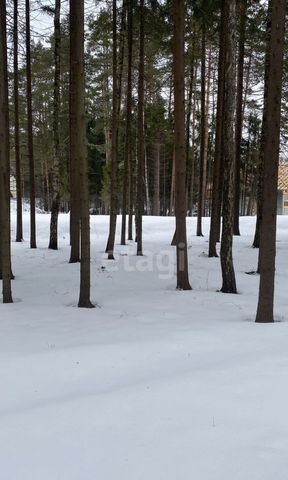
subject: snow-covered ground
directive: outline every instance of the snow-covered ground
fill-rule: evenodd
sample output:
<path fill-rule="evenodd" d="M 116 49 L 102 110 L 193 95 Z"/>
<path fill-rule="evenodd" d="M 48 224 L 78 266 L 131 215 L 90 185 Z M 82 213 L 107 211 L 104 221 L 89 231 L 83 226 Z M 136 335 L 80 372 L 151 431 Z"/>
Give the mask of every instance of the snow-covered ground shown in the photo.
<path fill-rule="evenodd" d="M 279 322 L 271 325 L 254 324 L 259 277 L 245 274 L 257 265 L 257 251 L 251 248 L 255 218 L 241 219 L 242 236 L 235 239 L 235 263 L 239 295 L 227 295 L 217 292 L 221 285 L 219 259 L 207 258 L 209 219 L 204 220 L 205 238 L 195 237 L 195 219 L 188 219 L 190 279 L 193 291 L 181 292 L 175 290 L 174 249 L 169 245 L 174 229 L 174 218 L 144 218 L 144 246 L 147 254 L 142 258 L 136 258 L 134 243 L 122 248 L 119 244 L 119 221 L 117 240 L 117 262 L 108 262 L 104 253 L 108 224 L 108 217 L 91 216 L 92 260 L 92 299 L 99 306 L 91 310 L 78 309 L 79 265 L 69 265 L 68 215 L 60 215 L 60 248 L 58 252 L 48 250 L 49 215 L 37 215 L 38 249 L 31 252 L 28 241 L 29 213 L 24 213 L 26 242 L 19 244 L 13 243 L 14 305 L 0 305 L 0 480 L 274 480 L 287 480 L 288 472 L 288 308 L 287 282 L 288 217 L 279 217 L 276 289 L 276 312 Z M 15 235 L 15 220 L 13 216 L 13 239 Z"/>

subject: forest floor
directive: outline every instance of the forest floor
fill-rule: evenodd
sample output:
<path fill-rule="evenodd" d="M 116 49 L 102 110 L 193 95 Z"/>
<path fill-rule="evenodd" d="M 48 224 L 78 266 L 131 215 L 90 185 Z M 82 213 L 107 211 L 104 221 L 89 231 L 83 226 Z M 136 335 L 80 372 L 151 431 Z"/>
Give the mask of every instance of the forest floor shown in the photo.
<path fill-rule="evenodd" d="M 92 298 L 98 308 L 87 310 L 77 308 L 79 288 L 79 265 L 68 264 L 69 252 L 68 215 L 60 215 L 60 250 L 47 250 L 50 216 L 37 214 L 38 250 L 30 250 L 28 240 L 29 214 L 24 212 L 25 240 L 22 244 L 13 243 L 14 305 L 1 305 L 0 322 L 0 476 L 2 480 L 254 480 L 287 480 L 288 462 L 288 293 L 288 217 L 279 217 L 275 308 L 278 322 L 267 325 L 254 324 L 259 276 L 246 274 L 257 266 L 257 251 L 251 248 L 256 218 L 241 218 L 241 236 L 234 240 L 234 257 L 239 295 L 220 294 L 221 278 L 219 259 L 207 257 L 209 220 L 204 218 L 204 238 L 195 237 L 196 219 L 187 219 L 191 292 L 175 291 L 175 250 L 170 244 L 174 229 L 174 218 L 144 217 L 144 257 L 137 259 L 133 242 L 124 247 L 119 245 L 120 220 L 118 225 L 116 262 L 106 260 L 104 252 L 107 237 L 108 217 L 91 216 L 92 262 Z M 15 217 L 13 213 L 13 239 L 15 235 Z"/>

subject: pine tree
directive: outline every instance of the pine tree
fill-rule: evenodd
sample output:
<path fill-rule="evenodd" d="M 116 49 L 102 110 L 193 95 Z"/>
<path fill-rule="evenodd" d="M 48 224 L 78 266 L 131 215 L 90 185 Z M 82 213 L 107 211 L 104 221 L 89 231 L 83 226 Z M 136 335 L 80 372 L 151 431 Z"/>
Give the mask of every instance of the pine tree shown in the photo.
<path fill-rule="evenodd" d="M 26 24 L 26 66 L 27 110 L 27 125 L 28 147 L 29 169 L 30 195 L 30 248 L 36 248 L 36 215 L 35 192 L 35 174 L 34 157 L 33 134 L 33 123 L 32 100 L 32 85 L 31 62 L 31 43 L 30 20 L 30 0 L 25 0 Z"/>
<path fill-rule="evenodd" d="M 140 15 L 139 48 L 139 56 L 138 79 L 138 101 L 137 124 L 137 191 L 136 214 L 137 251 L 137 255 L 139 256 L 143 255 L 142 246 L 142 226 L 143 204 L 143 191 L 144 157 L 144 0 L 140 0 L 139 17 Z"/>
<path fill-rule="evenodd" d="M 280 142 L 280 128 L 281 108 L 282 86 L 285 26 L 286 0 L 271 0 L 271 31 L 269 53 L 269 65 L 267 75 L 267 121 L 266 125 L 267 129 L 264 139 L 264 165 L 263 188 L 263 201 L 262 220 L 260 234 L 260 282 L 258 304 L 256 318 L 256 322 L 261 323 L 274 322 L 274 294 L 275 272 L 276 242 L 277 200 L 278 170 Z"/>
<path fill-rule="evenodd" d="M 173 67 L 174 89 L 174 113 L 175 123 L 174 127 L 175 143 L 174 147 L 175 153 L 175 203 L 176 225 L 176 247 L 177 269 L 177 288 L 181 290 L 190 290 L 191 288 L 189 281 L 188 270 L 187 236 L 186 231 L 186 171 L 185 146 L 185 113 L 184 58 L 184 27 L 185 9 L 183 0 L 173 0 L 173 22 L 174 26 L 173 31 Z"/>
<path fill-rule="evenodd" d="M 59 126 L 60 104 L 60 59 L 61 37 L 60 16 L 61 4 L 61 0 L 55 0 L 54 27 L 54 61 L 55 65 L 54 76 L 53 120 L 53 145 L 54 149 L 53 154 L 52 182 L 53 186 L 53 195 L 51 212 L 49 248 L 56 250 L 58 249 L 58 218 L 60 203 L 60 189 L 61 185 L 60 180 L 60 130 Z"/>
<path fill-rule="evenodd" d="M 23 239 L 23 230 L 22 207 L 22 183 L 21 166 L 20 151 L 19 128 L 19 78 L 18 55 L 18 0 L 14 0 L 13 7 L 14 5 L 13 14 L 13 48 L 14 80 L 14 131 L 16 175 L 16 183 L 17 205 L 17 212 L 16 235 L 16 242 L 21 242 Z"/>
<path fill-rule="evenodd" d="M 223 281 L 221 291 L 224 293 L 237 293 L 235 274 L 234 270 L 232 253 L 233 235 L 234 178 L 235 160 L 235 139 L 234 132 L 235 110 L 235 89 L 236 85 L 235 68 L 236 26 L 236 0 L 225 0 L 224 15 L 226 27 L 227 28 L 225 50 L 225 88 L 223 110 L 223 141 L 222 145 L 223 159 L 223 223 L 220 254 L 222 274 Z"/>
<path fill-rule="evenodd" d="M 0 0 L 0 9 L 1 13 L 0 20 L 0 233 L 0 260 L 2 277 L 3 291 L 3 303 L 12 303 L 11 278 L 11 262 L 10 239 L 10 179 L 9 156 L 9 125 L 8 102 L 8 85 L 7 62 L 7 45 L 6 22 L 6 0 Z"/>

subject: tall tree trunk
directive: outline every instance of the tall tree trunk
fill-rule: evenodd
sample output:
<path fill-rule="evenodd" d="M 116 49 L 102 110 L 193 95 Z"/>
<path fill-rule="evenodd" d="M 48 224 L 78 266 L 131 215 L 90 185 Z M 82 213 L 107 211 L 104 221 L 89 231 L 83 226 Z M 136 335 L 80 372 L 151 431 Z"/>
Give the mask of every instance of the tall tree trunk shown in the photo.
<path fill-rule="evenodd" d="M 222 141 L 223 119 L 224 86 L 225 74 L 225 45 L 226 29 L 224 13 L 225 0 L 221 0 L 220 40 L 219 52 L 218 75 L 217 109 L 216 120 L 215 153 L 214 157 L 213 178 L 212 203 L 209 242 L 209 257 L 216 257 L 218 256 L 216 248 L 216 244 L 219 239 L 219 235 L 221 218 L 222 194 L 221 183 L 222 159 Z"/>
<path fill-rule="evenodd" d="M 2 278 L 3 303 L 12 303 L 11 278 L 11 261 L 10 238 L 10 179 L 9 156 L 9 124 L 8 101 L 8 86 L 7 63 L 6 9 L 6 0 L 0 0 L 0 9 L 1 13 L 0 20 L 0 233 L 0 262 Z"/>
<path fill-rule="evenodd" d="M 142 246 L 142 226 L 143 204 L 143 189 L 144 159 L 144 0 L 140 0 L 140 13 L 139 11 L 140 19 L 139 44 L 139 63 L 138 86 L 138 102 L 137 125 L 137 178 L 137 209 L 136 213 L 137 247 L 137 255 L 139 256 L 143 255 Z"/>
<path fill-rule="evenodd" d="M 133 44 L 133 0 L 128 0 L 128 29 L 127 33 L 128 41 L 128 55 L 127 78 L 126 110 L 126 131 L 125 146 L 124 169 L 123 187 L 122 208 L 121 242 L 121 245 L 125 245 L 126 241 L 126 227 L 127 205 L 127 195 L 128 191 L 129 179 L 129 167 L 131 163 L 131 138 L 132 94 L 132 66 Z"/>
<path fill-rule="evenodd" d="M 286 0 L 271 0 L 271 25 L 270 48 L 267 89 L 267 119 L 264 146 L 263 208 L 262 212 L 263 220 L 261 225 L 260 238 L 260 282 L 258 304 L 256 318 L 256 322 L 261 323 L 274 322 L 274 294 L 275 272 L 276 242 L 277 198 L 278 172 L 280 141 L 280 130 L 283 62 L 284 50 L 285 26 Z"/>
<path fill-rule="evenodd" d="M 235 274 L 234 270 L 232 253 L 233 235 L 234 178 L 235 160 L 235 140 L 234 131 L 235 109 L 235 92 L 236 88 L 235 79 L 236 23 L 236 0 L 225 0 L 225 22 L 227 30 L 225 50 L 225 87 L 223 117 L 223 199 L 223 224 L 220 253 L 222 274 L 223 281 L 221 291 L 224 293 L 237 293 Z"/>
<path fill-rule="evenodd" d="M 259 248 L 260 244 L 260 233 L 262 221 L 263 201 L 263 192 L 264 170 L 264 156 L 265 136 L 268 129 L 267 126 L 268 119 L 267 108 L 268 86 L 268 74 L 270 66 L 270 52 L 271 44 L 270 40 L 271 34 L 271 18 L 272 4 L 271 0 L 269 0 L 267 15 L 266 42 L 265 62 L 264 85 L 263 111 L 262 116 L 261 138 L 260 147 L 259 161 L 258 166 L 258 175 L 257 198 L 257 215 L 256 226 L 253 244 L 253 248 Z M 258 260 L 258 266 L 257 271 L 260 272 L 260 265 Z"/>
<path fill-rule="evenodd" d="M 71 72 L 74 89 L 73 99 L 74 103 L 72 110 L 74 117 L 72 123 L 71 135 L 75 137 L 75 157 L 78 161 L 79 183 L 79 202 L 81 241 L 80 285 L 80 291 L 78 307 L 91 308 L 93 306 L 90 300 L 90 241 L 89 208 L 88 175 L 86 136 L 85 105 L 85 85 L 84 62 L 84 0 L 70 0 L 70 28 L 71 44 L 73 44 L 73 48 L 71 52 L 71 62 L 74 67 Z"/>
<path fill-rule="evenodd" d="M 205 129 L 206 127 L 206 28 L 205 21 L 203 18 L 202 27 L 201 56 L 201 134 L 200 157 L 200 171 L 199 178 L 198 201 L 197 224 L 197 236 L 203 236 L 202 229 L 202 217 L 204 213 L 205 190 L 206 180 L 206 168 L 207 156 L 206 133 Z"/>
<path fill-rule="evenodd" d="M 243 118 L 244 114 L 243 107 L 243 90 L 244 68 L 245 40 L 247 12 L 247 0 L 239 0 L 239 5 L 240 23 L 239 34 L 237 76 L 236 108 L 235 144 L 235 186 L 234 209 L 234 235 L 240 235 L 239 221 L 240 207 L 240 190 L 241 168 L 241 144 L 242 138 Z"/>
<path fill-rule="evenodd" d="M 61 37 L 60 14 L 61 4 L 61 0 L 55 0 L 54 31 L 54 87 L 53 110 L 53 135 L 54 139 L 52 176 L 53 194 L 50 225 L 50 235 L 49 248 L 56 250 L 58 249 L 58 219 L 60 203 L 60 190 L 61 186 L 60 177 L 61 176 L 60 169 L 60 140 L 59 123 L 60 101 L 60 59 Z"/>
<path fill-rule="evenodd" d="M 154 144 L 154 152 L 153 173 L 153 198 L 152 211 L 152 215 L 157 216 L 161 215 L 160 214 L 160 162 L 161 144 L 162 143 L 158 142 Z"/>
<path fill-rule="evenodd" d="M 109 233 L 106 251 L 108 254 L 108 259 L 114 260 L 114 251 L 117 216 L 117 160 L 117 124 L 118 102 L 118 88 L 117 65 L 117 7 L 116 0 L 113 0 L 113 77 L 113 87 L 112 110 L 112 128 L 111 151 L 111 160 L 110 183 L 110 212 Z"/>
<path fill-rule="evenodd" d="M 188 95 L 186 117 L 186 126 L 185 151 L 186 159 L 187 179 L 186 190 L 187 206 L 187 210 L 189 210 L 190 204 L 189 197 L 190 199 L 190 190 L 192 171 L 192 161 L 191 163 L 192 158 L 190 145 L 191 135 L 191 126 L 192 106 L 193 90 L 194 86 L 195 54 L 195 33 L 192 38 L 192 50 L 190 64 L 190 69 L 189 82 Z"/>
<path fill-rule="evenodd" d="M 186 169 L 185 146 L 185 92 L 184 77 L 185 73 L 184 60 L 184 30 L 185 8 L 183 0 L 173 0 L 173 61 L 174 87 L 174 131 L 175 171 L 175 203 L 176 225 L 176 246 L 177 280 L 177 289 L 184 290 L 190 290 L 191 288 L 189 281 L 188 268 L 187 236 L 186 231 Z"/>
<path fill-rule="evenodd" d="M 70 170 L 70 243 L 71 247 L 69 263 L 76 263 L 80 261 L 80 209 L 79 198 L 80 194 L 79 181 L 79 161 L 76 154 L 77 147 L 76 142 L 76 137 L 73 135 L 76 130 L 76 125 L 77 109 L 76 111 L 77 99 L 76 82 L 78 71 L 78 64 L 74 61 L 78 54 L 74 39 L 70 32 L 70 73 L 69 96 L 69 134 L 70 140 L 69 144 Z M 70 0 L 70 9 L 75 7 L 73 0 Z M 76 28 L 72 24 L 71 27 Z"/>
<path fill-rule="evenodd" d="M 27 91 L 27 122 L 28 144 L 29 171 L 30 191 L 30 248 L 36 248 L 36 219 L 35 196 L 35 173 L 34 160 L 33 137 L 33 124 L 32 101 L 32 88 L 31 65 L 31 45 L 30 22 L 30 0 L 25 0 L 26 24 L 26 69 Z"/>
<path fill-rule="evenodd" d="M 14 77 L 14 126 L 15 148 L 16 179 L 17 212 L 16 233 L 16 242 L 21 242 L 23 239 L 23 230 L 22 207 L 22 186 L 21 165 L 20 152 L 19 129 L 19 79 L 18 56 L 18 0 L 14 0 L 13 23 L 13 43 Z"/>

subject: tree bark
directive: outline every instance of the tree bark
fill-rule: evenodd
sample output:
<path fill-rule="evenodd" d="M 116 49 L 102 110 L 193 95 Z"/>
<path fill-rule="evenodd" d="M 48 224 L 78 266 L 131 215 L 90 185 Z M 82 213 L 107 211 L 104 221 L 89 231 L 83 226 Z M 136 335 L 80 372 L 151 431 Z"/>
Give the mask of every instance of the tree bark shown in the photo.
<path fill-rule="evenodd" d="M 188 269 L 187 235 L 186 232 L 186 169 L 185 146 L 185 91 L 184 78 L 185 74 L 184 59 L 184 30 L 185 8 L 183 0 L 173 0 L 173 63 L 174 85 L 174 130 L 175 172 L 175 203 L 176 225 L 176 252 L 177 274 L 177 289 L 190 291 L 191 287 L 189 282 Z"/>
<path fill-rule="evenodd" d="M 71 135 L 75 137 L 75 157 L 78 161 L 79 183 L 79 191 L 80 195 L 78 200 L 80 205 L 79 212 L 81 239 L 80 287 L 78 307 L 91 308 L 93 305 L 90 300 L 90 240 L 88 174 L 86 136 L 85 105 L 85 85 L 84 62 L 84 0 L 70 0 L 70 29 L 71 43 L 73 47 L 71 54 L 71 62 L 74 67 L 71 73 L 73 77 L 72 80 L 74 87 L 74 94 L 73 98 L 74 104 L 71 110 L 74 116 L 72 123 Z"/>
<path fill-rule="evenodd" d="M 236 0 L 225 0 L 225 23 L 227 29 L 225 51 L 225 86 L 223 116 L 223 213 L 223 223 L 220 254 L 222 274 L 222 286 L 221 291 L 224 293 L 237 293 L 235 274 L 234 270 L 232 253 L 233 235 L 234 178 L 235 162 L 235 140 L 234 131 L 235 109 L 235 75 L 236 27 Z"/>
<path fill-rule="evenodd" d="M 61 185 L 60 179 L 61 175 L 60 170 L 60 137 L 59 124 L 60 102 L 60 59 L 61 37 L 60 14 L 61 4 L 61 0 L 55 0 L 54 31 L 54 79 L 53 118 L 53 131 L 54 143 L 52 176 L 53 194 L 50 225 L 50 234 L 49 249 L 58 250 L 58 218 L 60 205 Z"/>
<path fill-rule="evenodd" d="M 132 66 L 133 44 L 133 0 L 128 0 L 128 30 L 127 34 L 128 40 L 128 56 L 127 79 L 126 109 L 126 131 L 125 146 L 124 169 L 123 187 L 122 208 L 122 215 L 121 238 L 121 245 L 125 245 L 126 241 L 126 228 L 127 206 L 127 195 L 128 191 L 129 179 L 129 171 L 131 163 L 131 155 L 132 151 L 131 146 L 131 133 L 132 99 Z"/>
<path fill-rule="evenodd" d="M 33 135 L 33 124 L 32 101 L 32 88 L 31 65 L 31 45 L 30 22 L 30 0 L 25 0 L 26 24 L 26 70 L 27 92 L 27 122 L 28 144 L 29 171 L 30 189 L 30 248 L 36 248 L 36 217 L 35 194 L 35 173 L 34 158 Z"/>
<path fill-rule="evenodd" d="M 267 109 L 268 85 L 268 74 L 270 66 L 271 30 L 271 18 L 272 4 L 271 0 L 269 0 L 267 15 L 266 42 L 265 62 L 264 85 L 263 111 L 262 118 L 261 138 L 259 159 L 258 166 L 258 174 L 257 197 L 257 216 L 255 233 L 253 243 L 254 248 L 260 248 L 260 233 L 262 221 L 263 201 L 263 192 L 264 170 L 264 156 L 265 136 L 268 130 L 267 125 L 268 120 Z M 257 271 L 260 272 L 260 258 L 259 256 Z"/>
<path fill-rule="evenodd" d="M 0 261 L 2 280 L 3 303 L 12 303 L 11 278 L 10 220 L 10 179 L 9 156 L 9 122 L 8 99 L 8 85 L 7 62 L 7 43 L 6 20 L 6 0 L 0 0 L 0 9 L 1 13 L 0 20 L 0 230 L 1 234 L 0 239 Z"/>
<path fill-rule="evenodd" d="M 246 17 L 247 5 L 247 0 L 239 0 L 240 27 L 239 30 L 238 58 L 237 67 L 237 81 L 236 104 L 236 115 L 235 138 L 235 185 L 234 208 L 234 235 L 240 235 L 239 219 L 240 211 L 240 191 L 241 169 L 241 149 L 242 133 L 244 112 L 243 109 L 243 91 L 244 69 L 245 41 L 246 25 L 247 15 Z"/>
<path fill-rule="evenodd" d="M 137 197 L 136 226 L 137 234 L 137 256 L 143 256 L 142 241 L 142 227 L 143 203 L 143 193 L 144 155 L 144 0 L 140 0 L 140 13 L 139 11 L 140 19 L 139 44 L 139 62 L 138 85 L 138 101 L 137 124 Z"/>
<path fill-rule="evenodd" d="M 14 0 L 13 21 L 13 43 L 14 77 L 14 130 L 15 152 L 16 178 L 17 217 L 16 220 L 16 242 L 22 242 L 23 238 L 23 229 L 22 206 L 22 186 L 21 165 L 20 152 L 19 129 L 19 78 L 18 55 L 18 0 Z"/>
<path fill-rule="evenodd" d="M 200 170 L 199 177 L 198 200 L 197 223 L 197 236 L 203 236 L 202 229 L 202 217 L 204 213 L 205 192 L 206 178 L 207 149 L 206 138 L 206 30 L 205 19 L 203 19 L 202 24 L 201 58 L 201 134 L 200 157 Z"/>
<path fill-rule="evenodd" d="M 210 233 L 209 238 L 209 257 L 218 257 L 216 246 L 219 236 L 221 217 L 222 198 L 221 183 L 222 161 L 222 141 L 223 119 L 224 86 L 225 74 L 225 45 L 226 29 L 224 13 L 225 0 L 221 0 L 220 39 L 218 69 L 218 81 L 217 104 L 216 125 L 215 148 L 213 176 L 212 204 L 211 213 Z"/>
<path fill-rule="evenodd" d="M 286 0 L 271 0 L 271 30 L 269 54 L 269 63 L 267 79 L 267 119 L 264 146 L 264 166 L 263 189 L 263 208 L 262 213 L 263 219 L 260 232 L 260 281 L 259 294 L 256 318 L 256 322 L 261 323 L 274 322 L 274 295 L 275 273 L 276 241 L 277 201 L 278 170 L 280 143 L 280 130 L 281 108 L 283 65 L 285 29 Z"/>

